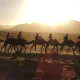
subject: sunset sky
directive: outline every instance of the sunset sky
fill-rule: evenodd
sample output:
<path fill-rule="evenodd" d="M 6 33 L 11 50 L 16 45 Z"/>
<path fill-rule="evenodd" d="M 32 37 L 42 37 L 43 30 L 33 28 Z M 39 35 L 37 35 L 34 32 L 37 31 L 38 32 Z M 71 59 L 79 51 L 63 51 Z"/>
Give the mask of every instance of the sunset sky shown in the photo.
<path fill-rule="evenodd" d="M 0 0 L 0 25 L 15 25 L 24 23 L 28 23 L 37 22 L 49 24 L 56 24 L 62 21 L 67 20 L 76 20 L 80 21 L 80 0 Z"/>

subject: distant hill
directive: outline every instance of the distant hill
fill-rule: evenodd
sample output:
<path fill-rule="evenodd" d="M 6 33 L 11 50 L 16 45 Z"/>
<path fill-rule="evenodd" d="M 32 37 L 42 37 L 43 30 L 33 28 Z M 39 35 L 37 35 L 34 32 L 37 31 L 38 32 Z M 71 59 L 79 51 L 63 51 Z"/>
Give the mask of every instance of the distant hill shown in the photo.
<path fill-rule="evenodd" d="M 63 25 L 62 24 L 60 28 L 63 28 L 61 30 L 65 31 L 63 32 L 75 33 L 80 33 L 80 22 L 74 20 L 70 20 L 72 21 L 69 21 Z M 59 28 L 59 30 L 60 30 L 60 29 Z"/>
<path fill-rule="evenodd" d="M 38 23 L 26 24 L 28 23 L 24 24 L 20 24 L 13 27 L 7 30 L 12 31 L 20 31 L 33 32 L 58 32 L 62 33 L 60 32 L 65 33 L 65 32 L 68 33 L 80 33 L 80 22 L 73 20 L 69 20 L 71 21 L 68 21 L 64 23 L 56 25 L 51 27 L 48 25 L 43 25 Z"/>
<path fill-rule="evenodd" d="M 38 23 L 27 24 L 26 22 L 26 24 L 21 24 L 15 26 L 15 27 L 8 29 L 11 31 L 21 31 L 34 32 L 43 32 L 44 31 L 45 33 L 46 29 L 47 28 L 43 28 L 45 27 Z"/>
<path fill-rule="evenodd" d="M 0 31 L 3 31 L 4 29 L 4 31 L 8 29 L 9 28 L 14 27 L 14 26 L 2 25 L 0 25 Z"/>
<path fill-rule="evenodd" d="M 70 20 L 72 21 L 68 21 L 68 22 L 55 26 L 58 27 L 54 30 L 57 32 L 62 32 L 66 33 L 64 32 L 69 33 L 80 33 L 80 22 L 74 20 Z"/>

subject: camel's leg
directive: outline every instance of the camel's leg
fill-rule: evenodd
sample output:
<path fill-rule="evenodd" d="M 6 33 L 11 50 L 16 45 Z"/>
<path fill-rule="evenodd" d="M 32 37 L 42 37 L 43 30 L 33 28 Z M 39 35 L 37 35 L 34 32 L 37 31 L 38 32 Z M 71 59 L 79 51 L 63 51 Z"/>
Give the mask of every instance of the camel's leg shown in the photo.
<path fill-rule="evenodd" d="M 27 46 L 23 45 L 24 49 L 25 49 L 24 52 L 25 53 L 27 48 L 25 47 Z"/>
<path fill-rule="evenodd" d="M 16 52 L 17 51 L 16 48 L 17 46 L 14 45 L 13 48 L 14 46 L 14 51 Z"/>
<path fill-rule="evenodd" d="M 76 50 L 78 46 L 76 44 L 75 47 L 73 51 L 75 52 L 75 50 Z"/>
<path fill-rule="evenodd" d="M 70 46 L 67 51 L 67 56 L 68 54 L 68 53 L 71 48 L 71 46 Z"/>
<path fill-rule="evenodd" d="M 14 45 L 14 47 L 13 45 L 14 49 L 16 52 L 18 49 L 19 48 L 16 46 Z M 16 47 L 17 47 L 17 50 L 16 49 Z"/>
<path fill-rule="evenodd" d="M 8 53 L 9 53 L 11 45 L 8 47 Z"/>
<path fill-rule="evenodd" d="M 55 48 L 55 45 L 52 50 L 53 52 Z"/>
<path fill-rule="evenodd" d="M 30 49 L 30 54 L 32 49 L 35 45 L 33 44 Z"/>
<path fill-rule="evenodd" d="M 47 53 L 47 48 L 49 47 L 49 43 L 47 46 L 46 44 L 45 50 L 46 55 Z"/>
<path fill-rule="evenodd" d="M 44 61 L 47 57 L 47 50 L 49 46 L 49 44 L 47 44 L 45 48 L 45 54 L 43 59 Z"/>
<path fill-rule="evenodd" d="M 13 44 L 10 48 L 12 53 L 12 50 L 15 50 L 15 46 Z"/>
<path fill-rule="evenodd" d="M 65 46 L 62 46 L 60 49 L 60 55 L 62 53 L 63 55 L 63 50 Z"/>
<path fill-rule="evenodd" d="M 22 51 L 24 48 L 23 44 L 22 46 L 21 44 L 21 48 L 19 49 L 22 53 Z"/>
<path fill-rule="evenodd" d="M 74 47 L 72 45 L 72 50 L 74 54 Z"/>
<path fill-rule="evenodd" d="M 24 46 L 22 45 L 20 50 L 21 52 Z"/>
<path fill-rule="evenodd" d="M 4 47 L 6 52 L 6 49 L 7 45 L 4 44 L 1 48 L 1 53 Z"/>
<path fill-rule="evenodd" d="M 80 52 L 80 46 L 78 47 L 79 49 L 79 54 Z"/>
<path fill-rule="evenodd" d="M 42 54 L 42 50 L 44 45 L 42 45 L 41 48 L 41 52 Z"/>
<path fill-rule="evenodd" d="M 72 45 L 72 50 L 74 54 L 74 49 Z"/>
<path fill-rule="evenodd" d="M 75 55 L 73 45 L 72 47 L 73 55 Z"/>
<path fill-rule="evenodd" d="M 8 46 L 4 46 L 5 50 L 6 53 L 6 47 Z"/>
<path fill-rule="evenodd" d="M 8 54 L 10 50 L 10 48 L 12 52 L 13 46 L 11 44 L 8 49 Z"/>
<path fill-rule="evenodd" d="M 13 45 L 11 48 L 11 53 L 14 47 Z"/>
<path fill-rule="evenodd" d="M 1 48 L 1 53 L 2 51 L 5 46 L 4 44 Z"/>
<path fill-rule="evenodd" d="M 18 46 L 16 46 L 17 50 L 18 52 Z"/>
<path fill-rule="evenodd" d="M 63 55 L 63 50 L 65 47 L 65 45 L 63 45 L 61 49 Z"/>
<path fill-rule="evenodd" d="M 37 46 L 35 44 L 35 51 L 38 53 L 36 49 Z"/>
<path fill-rule="evenodd" d="M 56 46 L 57 54 L 58 52 L 58 46 Z"/>
<path fill-rule="evenodd" d="M 10 45 L 7 50 L 9 54 L 10 49 L 12 49 L 12 45 Z"/>

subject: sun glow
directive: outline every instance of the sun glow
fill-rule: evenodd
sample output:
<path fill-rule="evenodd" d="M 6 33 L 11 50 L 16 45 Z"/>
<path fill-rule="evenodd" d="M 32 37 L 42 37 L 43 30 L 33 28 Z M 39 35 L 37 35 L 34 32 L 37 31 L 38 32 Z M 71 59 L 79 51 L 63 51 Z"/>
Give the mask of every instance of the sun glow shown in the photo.
<path fill-rule="evenodd" d="M 77 4 L 76 0 L 28 0 L 28 2 L 25 2 L 22 11 L 23 9 L 23 11 L 21 15 L 22 15 L 22 23 L 26 23 L 27 21 L 27 23 L 38 22 L 52 25 L 53 24 L 57 24 L 66 20 L 71 20 L 72 19 L 79 20 L 79 15 L 80 13 L 78 11 L 79 4 Z"/>

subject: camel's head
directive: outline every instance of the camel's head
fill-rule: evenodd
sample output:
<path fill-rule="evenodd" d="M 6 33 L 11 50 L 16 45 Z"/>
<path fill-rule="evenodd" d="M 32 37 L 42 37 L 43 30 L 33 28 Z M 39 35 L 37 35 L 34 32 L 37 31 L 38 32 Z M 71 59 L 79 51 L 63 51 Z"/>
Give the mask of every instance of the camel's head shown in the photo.
<path fill-rule="evenodd" d="M 4 42 L 4 40 L 0 40 L 0 42 Z"/>

